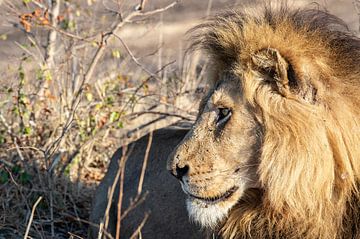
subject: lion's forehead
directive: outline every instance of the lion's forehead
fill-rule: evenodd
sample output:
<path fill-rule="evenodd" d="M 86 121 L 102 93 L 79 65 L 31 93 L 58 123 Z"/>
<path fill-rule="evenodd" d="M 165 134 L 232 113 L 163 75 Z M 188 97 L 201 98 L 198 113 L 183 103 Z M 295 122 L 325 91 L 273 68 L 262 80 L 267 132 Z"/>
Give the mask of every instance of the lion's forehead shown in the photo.
<path fill-rule="evenodd" d="M 218 106 L 229 107 L 229 108 L 233 107 L 235 103 L 237 103 L 241 100 L 242 90 L 241 84 L 239 79 L 236 80 L 232 79 L 225 79 L 227 80 L 222 80 L 212 91 L 210 97 L 207 98 L 207 102 L 206 102 L 208 107 Z"/>

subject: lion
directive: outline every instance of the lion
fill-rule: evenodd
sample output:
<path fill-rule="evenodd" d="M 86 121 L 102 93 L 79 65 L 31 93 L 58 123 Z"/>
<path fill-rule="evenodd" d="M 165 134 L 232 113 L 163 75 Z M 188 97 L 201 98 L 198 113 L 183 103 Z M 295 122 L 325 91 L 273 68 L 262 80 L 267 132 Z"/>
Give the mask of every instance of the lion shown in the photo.
<path fill-rule="evenodd" d="M 146 216 L 148 216 L 140 231 L 143 238 L 161 238 L 165 239 L 188 238 L 203 238 L 205 234 L 201 228 L 194 224 L 189 223 L 189 218 L 185 209 L 185 197 L 175 179 L 170 175 L 166 169 L 166 162 L 169 155 L 175 148 L 183 138 L 189 130 L 189 126 L 183 124 L 181 127 L 177 125 L 154 131 L 152 143 L 150 149 L 143 186 L 143 195 L 147 195 L 121 221 L 120 234 L 120 238 L 131 238 Z M 99 224 L 104 221 L 104 216 L 108 202 L 110 189 L 114 183 L 117 172 L 119 169 L 119 162 L 122 157 L 122 147 L 116 151 L 112 157 L 106 174 L 96 191 L 91 213 L 89 221 L 91 222 L 90 233 L 90 238 L 98 238 L 99 232 Z M 149 136 L 147 135 L 127 147 L 131 152 L 125 164 L 124 183 L 122 213 L 129 207 L 131 199 L 136 198 L 139 179 L 141 172 L 146 149 L 148 144 Z M 116 226 L 118 222 L 117 213 L 117 205 L 119 198 L 119 188 L 117 188 L 112 199 L 112 206 L 109 212 L 109 220 L 107 232 L 115 238 L 116 232 Z M 101 238 L 111 238 L 103 233 Z"/>
<path fill-rule="evenodd" d="M 278 7 L 268 4 L 259 11 L 245 9 L 225 12 L 200 25 L 191 31 L 193 42 L 191 49 L 203 49 L 213 63 L 210 81 L 211 89 L 202 101 L 197 119 L 192 128 L 170 156 L 167 168 L 179 181 L 186 196 L 187 211 L 193 220 L 224 238 L 360 238 L 360 204 L 359 195 L 360 159 L 360 63 L 360 40 L 351 33 L 343 21 L 325 11 L 314 9 L 291 9 L 284 4 Z"/>
<path fill-rule="evenodd" d="M 195 225 L 188 223 L 185 207 L 185 202 L 190 219 L 205 228 L 211 238 L 360 238 L 360 203 L 359 196 L 360 146 L 360 96 L 360 40 L 351 33 L 343 21 L 327 12 L 316 9 L 291 9 L 285 5 L 277 7 L 267 5 L 257 10 L 244 9 L 225 12 L 210 19 L 191 31 L 193 43 L 191 50 L 200 49 L 207 53 L 212 65 L 208 80 L 210 87 L 208 94 L 202 99 L 196 121 L 190 130 L 179 133 L 163 131 L 160 135 L 154 134 L 154 151 L 150 153 L 149 166 L 144 182 L 154 198 L 149 204 L 154 215 L 155 224 L 148 220 L 141 233 L 144 238 L 200 238 L 204 237 Z M 136 155 L 127 161 L 133 165 L 126 168 L 130 179 L 125 179 L 126 186 L 138 178 L 146 141 L 134 148 Z M 108 174 L 97 192 L 94 210 L 107 203 L 106 192 L 114 177 Z M 138 221 L 122 222 L 122 233 L 139 225 L 146 209 L 139 207 Z M 166 155 L 170 155 L 166 167 L 179 182 L 184 193 L 179 192 L 178 184 L 166 177 L 163 168 Z M 119 154 L 112 159 L 109 169 L 113 176 L 116 164 Z M 110 220 L 117 220 L 114 209 Z"/>

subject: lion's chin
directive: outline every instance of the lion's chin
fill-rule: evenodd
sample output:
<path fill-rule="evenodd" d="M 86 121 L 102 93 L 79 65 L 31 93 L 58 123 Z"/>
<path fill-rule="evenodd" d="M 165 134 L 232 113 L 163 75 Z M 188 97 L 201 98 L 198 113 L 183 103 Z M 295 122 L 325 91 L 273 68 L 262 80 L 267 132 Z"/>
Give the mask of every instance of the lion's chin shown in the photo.
<path fill-rule="evenodd" d="M 212 198 L 209 199 L 205 198 L 196 197 L 189 195 L 186 203 L 187 205 L 187 210 L 191 219 L 192 220 L 204 227 L 210 228 L 214 229 L 224 218 L 226 218 L 230 210 L 238 201 L 242 194 L 238 187 L 234 187 L 225 194 L 220 197 Z"/>

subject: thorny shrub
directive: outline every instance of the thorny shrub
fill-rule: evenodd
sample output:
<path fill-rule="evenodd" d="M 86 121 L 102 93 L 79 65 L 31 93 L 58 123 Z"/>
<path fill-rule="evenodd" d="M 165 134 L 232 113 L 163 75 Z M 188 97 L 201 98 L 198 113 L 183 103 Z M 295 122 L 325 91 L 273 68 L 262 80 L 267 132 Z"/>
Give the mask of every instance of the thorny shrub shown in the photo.
<path fill-rule="evenodd" d="M 106 21 L 93 21 L 89 27 L 89 19 L 97 17 L 100 2 L 90 1 L 80 3 L 68 0 L 63 2 L 56 0 L 49 1 L 37 0 L 9 1 L 5 0 L 2 7 L 7 10 L 7 17 L 14 22 L 21 41 L 14 41 L 18 48 L 16 63 L 6 68 L 0 88 L 0 212 L 0 238 L 14 238 L 23 237 L 29 224 L 29 236 L 36 238 L 86 238 L 88 225 L 87 220 L 94 186 L 102 177 L 106 169 L 108 159 L 116 148 L 143 134 L 155 128 L 149 122 L 164 122 L 160 125 L 167 125 L 182 119 L 193 120 L 195 106 L 190 105 L 186 110 L 179 99 L 185 94 L 192 94 L 196 89 L 195 85 L 203 78 L 203 69 L 191 66 L 198 62 L 189 61 L 184 67 L 194 69 L 185 76 L 170 62 L 164 64 L 158 69 L 144 67 L 123 42 L 115 44 L 114 33 L 121 35 L 121 27 L 131 21 L 136 23 L 138 16 L 141 24 L 145 21 L 141 11 L 133 5 L 135 1 L 128 1 L 127 5 L 116 6 L 115 1 L 109 1 L 120 9 L 131 5 L 122 12 L 111 12 L 111 18 Z M 33 216 L 33 221 L 30 220 L 34 203 L 41 197 Z M 8 35 L 2 34 L 1 39 L 6 40 Z"/>

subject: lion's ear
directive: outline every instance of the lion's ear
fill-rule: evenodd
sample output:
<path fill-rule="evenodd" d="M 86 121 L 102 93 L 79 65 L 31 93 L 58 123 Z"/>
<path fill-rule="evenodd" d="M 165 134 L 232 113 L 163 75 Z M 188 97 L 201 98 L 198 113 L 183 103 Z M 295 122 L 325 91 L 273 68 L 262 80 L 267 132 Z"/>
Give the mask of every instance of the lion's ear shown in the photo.
<path fill-rule="evenodd" d="M 265 81 L 270 84 L 282 95 L 287 96 L 292 92 L 296 92 L 299 86 L 296 77 L 295 73 L 292 66 L 281 55 L 278 50 L 272 48 L 268 48 L 259 51 L 253 55 L 251 59 L 256 71 L 258 71 L 263 76 Z"/>

